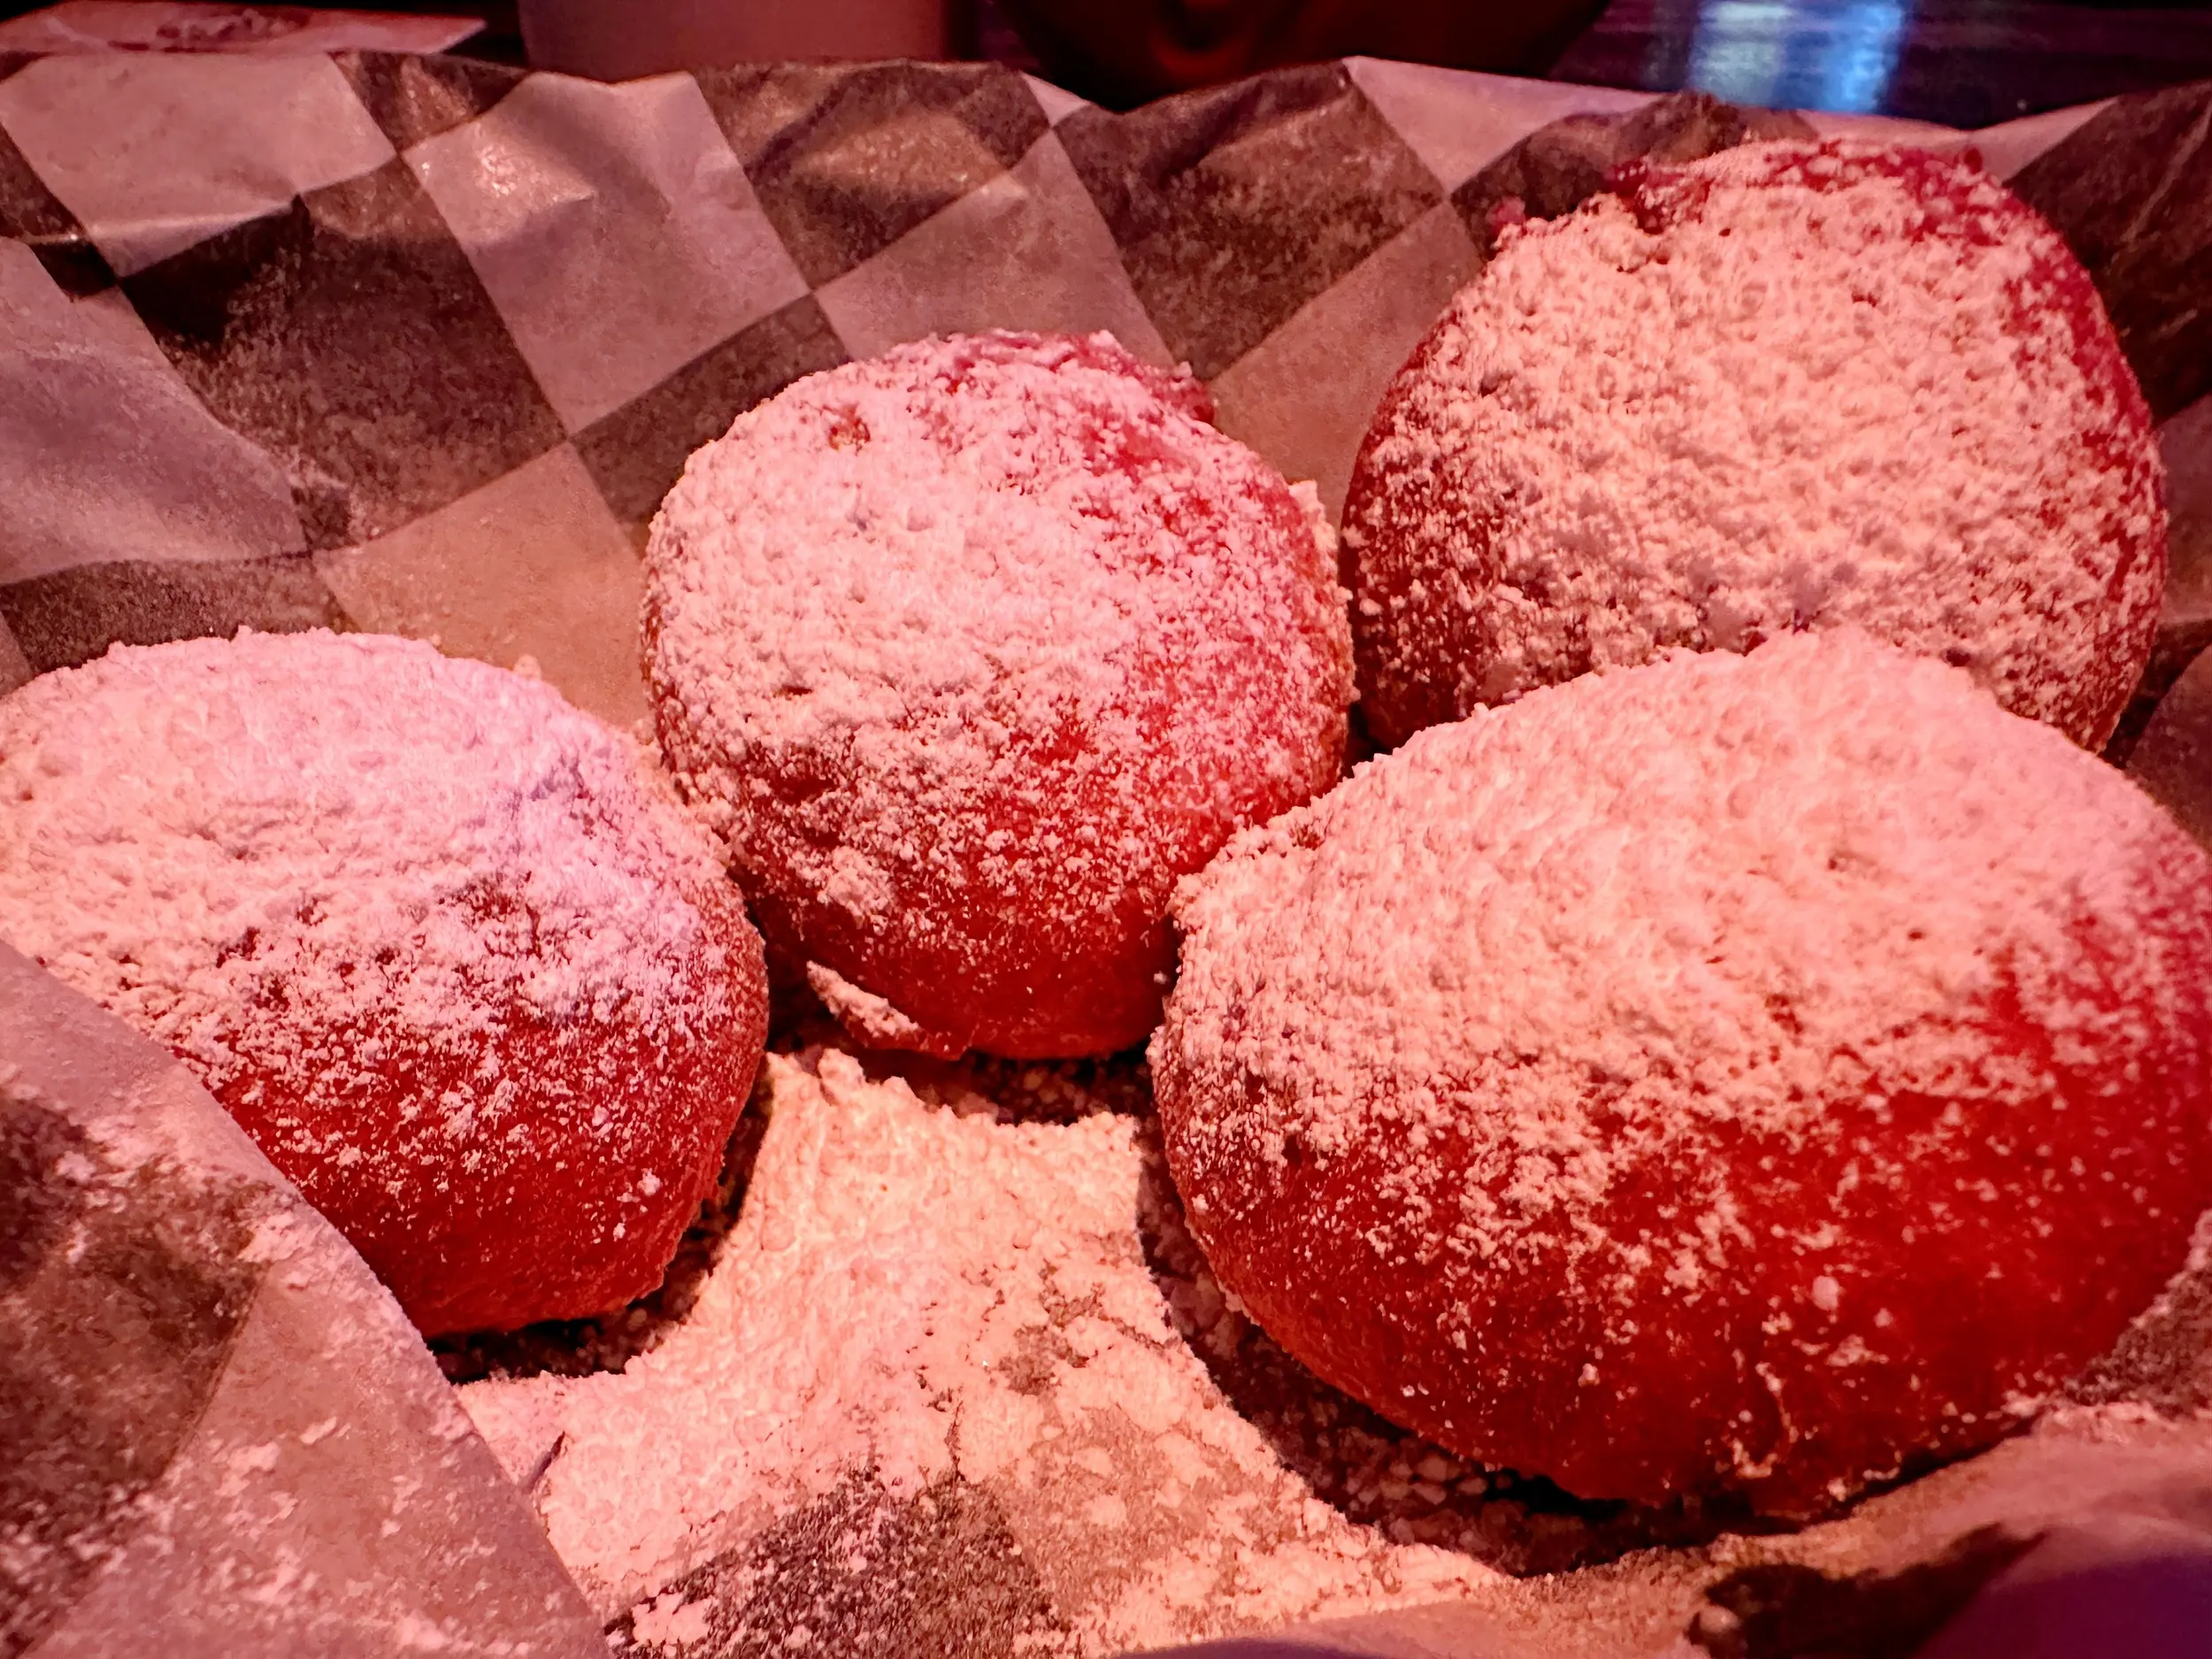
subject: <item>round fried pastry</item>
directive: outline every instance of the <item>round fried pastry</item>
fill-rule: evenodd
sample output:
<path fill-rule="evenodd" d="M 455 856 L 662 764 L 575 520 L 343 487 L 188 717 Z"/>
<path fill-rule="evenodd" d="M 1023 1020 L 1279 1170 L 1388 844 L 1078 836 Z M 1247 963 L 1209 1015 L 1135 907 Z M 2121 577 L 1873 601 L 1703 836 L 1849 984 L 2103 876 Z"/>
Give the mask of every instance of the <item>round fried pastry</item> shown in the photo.
<path fill-rule="evenodd" d="M 703 832 L 643 774 L 634 747 L 533 680 L 393 638 L 318 633 L 128 648 L 35 680 L 0 703 L 0 937 L 178 1054 L 282 1171 L 358 1249 L 426 1335 L 602 1313 L 653 1288 L 714 1178 L 763 1050 L 766 991 L 762 948 Z"/>
<path fill-rule="evenodd" d="M 795 383 L 693 457 L 649 535 L 644 634 L 662 742 L 679 780 L 725 839 L 776 956 L 800 970 L 854 1036 L 882 1047 L 1035 1057 L 1107 1053 L 1138 1042 L 1154 1026 L 1173 958 L 1164 916 L 1170 889 L 1238 829 L 1307 800 L 1340 774 L 1351 690 L 1348 635 L 1329 535 L 1312 495 L 1202 421 L 1203 390 L 1140 363 L 1110 341 L 999 334 L 921 342 Z"/>
<path fill-rule="evenodd" d="M 1915 1463 L 1987 1444 L 2108 1346 L 2183 1263 L 2212 1174 L 2212 862 L 2137 789 L 2047 727 L 2003 713 L 1962 673 L 1843 630 L 1591 676 L 1420 735 L 1320 801 L 1239 838 L 1178 896 L 1182 969 L 1151 1056 L 1169 1161 L 1201 1246 L 1263 1328 L 1323 1378 L 1464 1455 L 1554 1480 L 1581 1497 L 1653 1502 L 1724 1493 L 1782 1516 L 1814 1513 Z"/>
<path fill-rule="evenodd" d="M 2111 732 L 2148 658 L 2167 564 L 2163 476 L 2147 411 L 2091 280 L 2055 231 L 1972 161 L 1832 141 L 1752 144 L 1681 166 L 1633 162 L 1573 215 L 1507 230 L 1495 259 L 1461 293 L 1389 388 L 1356 460 L 1344 517 L 1364 721 L 1382 743 L 1597 667 L 1636 664 L 1671 647 L 1741 650 L 1791 629 L 1853 624 L 1905 649 L 1964 666 L 2007 707 L 2097 747 Z"/>

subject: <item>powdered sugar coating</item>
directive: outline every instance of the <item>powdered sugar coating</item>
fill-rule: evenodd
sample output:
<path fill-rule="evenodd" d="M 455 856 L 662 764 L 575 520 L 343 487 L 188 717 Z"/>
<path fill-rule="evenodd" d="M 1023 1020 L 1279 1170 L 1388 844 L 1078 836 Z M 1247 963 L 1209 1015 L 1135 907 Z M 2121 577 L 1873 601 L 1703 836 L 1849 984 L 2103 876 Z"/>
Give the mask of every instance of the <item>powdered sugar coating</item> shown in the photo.
<path fill-rule="evenodd" d="M 1151 1053 L 1171 1164 L 1209 1259 L 1268 1331 L 1325 1378 L 1455 1449 L 1602 1498 L 1741 1487 L 1762 1508 L 1799 1514 L 1847 1495 L 1916 1456 L 1981 1445 L 2111 1341 L 2182 1262 L 2195 1217 L 2212 1201 L 2212 863 L 2137 789 L 2045 727 L 2003 714 L 1961 673 L 1843 630 L 1589 677 L 1418 736 L 1321 801 L 1239 838 L 1178 896 L 1182 972 Z"/>
<path fill-rule="evenodd" d="M 795 383 L 694 457 L 650 533 L 645 630 L 664 749 L 745 872 L 771 945 L 841 990 L 837 1007 L 883 1006 L 855 1034 L 949 1054 L 971 1046 L 1018 1056 L 1103 1052 L 1137 1041 L 1154 1025 L 1171 956 L 1164 911 L 1175 879 L 1200 866 L 1234 830 L 1308 799 L 1338 775 L 1351 691 L 1348 632 L 1318 504 L 1194 415 L 1203 394 L 1136 362 L 1104 335 L 1079 341 L 1003 334 L 920 342 Z"/>
<path fill-rule="evenodd" d="M 833 1050 L 766 1062 L 769 1123 L 740 1217 L 685 1323 L 618 1374 L 484 1381 L 462 1391 L 466 1409 L 533 1494 L 550 1540 L 603 1618 L 656 1597 L 672 1613 L 718 1560 L 729 1598 L 750 1551 L 837 1490 L 855 1483 L 904 1503 L 956 1484 L 991 1502 L 1070 1628 L 1023 1632 L 1010 1649 L 1074 1659 L 1463 1594 L 1495 1578 L 1472 1560 L 1352 1523 L 1310 1494 L 1220 1390 L 1181 1335 L 1140 1232 L 1146 1156 L 1131 1119 L 1095 1114 L 1067 1125 L 1002 1124 L 972 1095 L 956 1110 L 926 1104 L 899 1079 L 872 1084 L 850 1055 Z M 956 1652 L 811 1619 L 806 1637 L 756 1626 L 733 1641 L 728 1607 L 705 1651 Z M 864 1532 L 821 1553 L 857 1578 L 871 1570 Z M 972 1624 L 958 1653 L 1010 1651 Z"/>
<path fill-rule="evenodd" d="M 1514 228 L 1392 384 L 1358 457 L 1345 515 L 1365 719 L 1383 742 L 1598 666 L 1640 664 L 1669 646 L 1740 650 L 1790 628 L 1855 624 L 1908 649 L 1963 664 L 2007 706 L 2096 746 L 2109 733 L 2147 658 L 2164 580 L 2163 479 L 2146 408 L 2090 280 L 2055 232 L 1973 161 L 1835 142 L 1751 144 L 1681 167 L 1635 163 L 1572 216 Z"/>
<path fill-rule="evenodd" d="M 431 1332 L 595 1312 L 651 1288 L 713 1174 L 762 1048 L 766 996 L 759 945 L 702 831 L 646 780 L 634 748 L 534 681 L 396 638 L 316 634 L 115 648 L 96 662 L 37 679 L 0 703 L 0 937 L 175 1051 L 379 1271 L 420 1326 Z"/>

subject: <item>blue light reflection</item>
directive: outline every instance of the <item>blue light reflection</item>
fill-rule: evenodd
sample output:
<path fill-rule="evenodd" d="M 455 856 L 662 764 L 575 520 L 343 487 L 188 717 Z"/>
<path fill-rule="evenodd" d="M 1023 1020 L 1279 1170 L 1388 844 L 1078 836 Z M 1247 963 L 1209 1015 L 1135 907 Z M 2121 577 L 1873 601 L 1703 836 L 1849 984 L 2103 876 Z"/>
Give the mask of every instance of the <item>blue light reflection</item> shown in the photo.
<path fill-rule="evenodd" d="M 1733 102 L 1770 107 L 1867 112 L 1878 110 L 1897 68 L 1910 0 L 1832 0 L 1826 4 L 1792 4 L 1792 0 L 1717 0 L 1701 8 L 1691 44 L 1686 84 Z"/>

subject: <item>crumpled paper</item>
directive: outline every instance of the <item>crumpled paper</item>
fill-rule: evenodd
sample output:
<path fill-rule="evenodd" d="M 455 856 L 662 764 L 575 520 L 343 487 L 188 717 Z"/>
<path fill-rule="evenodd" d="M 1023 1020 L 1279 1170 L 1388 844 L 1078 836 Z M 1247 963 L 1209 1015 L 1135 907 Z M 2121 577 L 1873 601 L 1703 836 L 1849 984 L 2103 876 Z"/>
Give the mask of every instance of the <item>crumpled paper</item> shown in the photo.
<path fill-rule="evenodd" d="M 2172 476 L 2174 568 L 2157 660 L 2115 751 L 2195 826 L 2212 698 L 2182 673 L 2212 634 L 2212 316 L 2200 290 L 2212 186 L 2200 140 L 2212 86 L 2141 95 L 1976 133 L 1507 80 L 1369 60 L 1289 69 L 1117 116 L 991 65 L 749 65 L 606 86 L 452 58 L 346 53 L 0 57 L 0 689 L 127 641 L 327 625 L 404 633 L 507 665 L 526 660 L 581 706 L 626 725 L 645 713 L 635 636 L 641 529 L 691 449 L 793 378 L 926 333 L 995 326 L 1115 333 L 1135 351 L 1205 378 L 1227 429 L 1340 506 L 1354 450 L 1384 383 L 1482 257 L 1498 204 L 1565 211 L 1624 155 L 1686 157 L 1774 131 L 1853 132 L 1946 148 L 1970 142 L 2067 237 L 2097 280 L 2151 403 Z M 32 1590 L 41 1654 L 138 1626 L 278 1648 L 595 1640 L 579 1602 L 435 1386 L 397 1315 L 326 1260 L 288 1302 L 264 1210 L 234 1199 L 247 1150 L 220 1117 L 153 1162 L 174 1202 L 96 1213 L 187 1262 L 191 1340 L 62 1394 L 34 1386 L 77 1364 L 58 1326 L 14 1345 L 27 1381 L 0 1401 L 39 1433 L 132 1472 L 119 1486 L 77 1450 L 36 1464 L 42 1533 L 86 1540 L 96 1569 L 0 1554 Z M 1738 1540 L 1532 1582 L 1526 1590 L 1300 1638 L 1375 1652 L 1640 1654 L 1698 1638 L 1706 1651 L 1780 1651 L 1771 1630 L 1925 1570 L 1964 1595 L 2027 1575 L 2066 1515 L 2202 1525 L 2205 1294 L 2194 1279 L 2072 1417 L 1788 1540 Z M 92 1147 L 144 1107 L 140 1070 L 52 1058 L 89 1016 L 12 963 L 0 996 L 0 1063 L 42 1092 L 19 1122 L 78 1125 Z M 72 1153 L 35 1129 L 15 1202 L 38 1215 L 140 1179 L 139 1150 Z M 170 1071 L 165 1113 L 211 1112 Z M 319 1553 L 337 1547 L 376 1558 L 340 1578 Z M 938 1594 L 956 1598 L 962 1578 L 938 1556 Z M 328 1387 L 302 1379 L 343 1348 Z M 89 1269 L 68 1296 L 112 1291 Z"/>

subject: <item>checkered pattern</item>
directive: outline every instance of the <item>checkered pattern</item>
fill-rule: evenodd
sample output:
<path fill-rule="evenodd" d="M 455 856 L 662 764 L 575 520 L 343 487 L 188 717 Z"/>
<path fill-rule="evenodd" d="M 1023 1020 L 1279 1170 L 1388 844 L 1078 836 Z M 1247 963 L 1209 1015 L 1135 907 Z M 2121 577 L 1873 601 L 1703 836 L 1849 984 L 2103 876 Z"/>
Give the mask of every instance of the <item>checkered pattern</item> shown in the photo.
<path fill-rule="evenodd" d="M 126 641 L 325 625 L 405 632 L 503 663 L 527 654 L 579 703 L 626 722 L 643 711 L 634 644 L 641 530 L 692 449 L 793 379 L 926 333 L 994 326 L 1111 331 L 1148 357 L 1188 363 L 1213 386 L 1224 426 L 1340 503 L 1356 446 L 1385 382 L 1483 256 L 1502 201 L 1563 212 L 1626 154 L 1698 155 L 1764 132 L 1808 130 L 1799 118 L 1363 60 L 1289 69 L 1117 116 L 994 65 L 761 65 L 603 85 L 454 59 L 350 52 L 335 58 L 105 57 L 0 61 L 0 687 Z M 2090 264 L 2161 416 L 2177 415 L 2212 388 L 2212 311 L 2200 290 L 2212 174 L 2191 141 L 2212 105 L 2202 87 L 2122 100 L 2087 120 L 1990 135 L 1990 148 Z M 2212 542 L 2184 523 L 2178 549 Z"/>
<path fill-rule="evenodd" d="M 1116 117 L 1013 72 L 976 65 L 777 66 L 664 76 L 614 88 L 443 58 L 350 53 L 335 58 L 0 58 L 0 690 L 124 641 L 321 626 L 397 631 L 501 664 L 528 657 L 577 703 L 621 723 L 644 715 L 636 636 L 641 530 L 692 449 L 794 379 L 925 333 L 996 326 L 1110 331 L 1151 358 L 1189 362 L 1211 384 L 1224 426 L 1340 504 L 1352 457 L 1383 386 L 1457 288 L 1480 268 L 1501 204 L 1565 212 L 1625 156 L 1688 157 L 1809 123 L 1793 116 L 1364 61 L 1294 69 Z M 2085 119 L 2044 118 L 1988 136 L 1992 161 L 2067 234 L 2098 280 L 2163 427 L 2175 503 L 2175 575 L 2154 690 L 2212 639 L 2212 326 L 2202 256 L 2212 219 L 2211 87 L 2122 99 Z M 940 1607 L 1014 1642 L 1057 1629 L 1031 1531 L 982 1489 L 955 1482 L 892 1511 L 852 1483 L 676 1586 L 730 1618 L 866 1594 L 872 1627 L 915 1634 Z M 2143 732 L 2140 772 L 2203 834 L 2212 834 L 2212 671 L 2199 664 Z M 516 1575 L 513 1554 L 493 1578 L 532 1590 L 486 1617 L 510 1634 L 569 1619 L 566 1592 Z M 876 1577 L 832 1583 L 833 1540 L 882 1513 Z M 320 1352 L 321 1336 L 285 1332 L 287 1352 Z"/>
<path fill-rule="evenodd" d="M 382 1655 L 411 1647 L 395 1631 L 434 1631 L 449 1648 L 564 1659 L 606 1655 L 588 1610 L 516 1491 L 481 1448 L 456 1444 L 458 1413 L 434 1362 L 367 1265 L 262 1156 L 182 1064 L 0 942 L 0 1046 L 12 1073 L 0 1110 L 1 1326 L 7 1549 L 0 1565 L 0 1652 Z"/>

